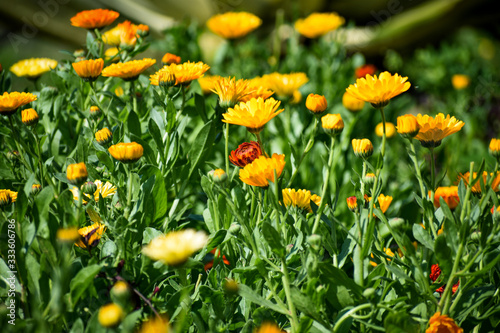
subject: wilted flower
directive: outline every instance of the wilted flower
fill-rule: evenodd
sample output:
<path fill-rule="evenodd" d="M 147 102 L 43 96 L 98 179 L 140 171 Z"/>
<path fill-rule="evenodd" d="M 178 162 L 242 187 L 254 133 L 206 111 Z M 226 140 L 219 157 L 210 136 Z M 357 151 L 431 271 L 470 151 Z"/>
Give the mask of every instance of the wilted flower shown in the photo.
<path fill-rule="evenodd" d="M 143 155 L 143 150 L 144 152 L 143 146 L 135 142 L 130 143 L 119 143 L 112 146 L 108 148 L 109 153 L 117 160 L 123 163 L 132 163 L 138 161 Z"/>
<path fill-rule="evenodd" d="M 98 78 L 101 73 L 103 69 L 104 60 L 100 58 L 93 60 L 83 60 L 78 62 L 72 63 L 72 65 L 77 75 L 85 81 L 94 81 Z"/>
<path fill-rule="evenodd" d="M 353 96 L 347 92 L 346 91 L 343 95 L 342 99 L 342 103 L 344 107 L 348 110 L 352 112 L 356 112 L 362 110 L 364 106 L 365 102 Z"/>
<path fill-rule="evenodd" d="M 124 63 L 119 62 L 119 63 L 112 64 L 103 69 L 102 76 L 107 77 L 117 77 L 121 78 L 126 81 L 132 81 L 138 78 L 138 76 L 151 66 L 156 63 L 156 59 L 145 58 L 141 60 L 134 60 L 128 61 Z"/>
<path fill-rule="evenodd" d="M 31 93 L 21 92 L 23 93 L 15 92 L 9 93 L 4 91 L 3 95 L 0 95 L 0 114 L 5 116 L 9 116 L 15 113 L 19 107 L 27 104 L 36 100 L 37 100 L 37 96 Z"/>
<path fill-rule="evenodd" d="M 355 77 L 358 78 L 362 78 L 366 76 L 367 74 L 372 75 L 374 75 L 376 72 L 376 67 L 372 64 L 365 64 L 355 69 Z"/>
<path fill-rule="evenodd" d="M 373 153 L 373 146 L 370 140 L 368 139 L 353 139 L 352 142 L 353 151 L 357 157 L 367 158 L 371 156 Z"/>
<path fill-rule="evenodd" d="M 489 175 L 490 177 L 494 177 L 491 187 L 495 193 L 499 191 L 500 179 L 500 172 L 497 172 L 496 176 L 491 173 Z M 475 194 L 480 194 L 481 192 L 481 179 L 480 179 L 475 182 L 475 183 L 472 188 L 472 192 Z M 463 180 L 465 185 L 468 186 L 469 182 L 470 174 L 470 172 L 466 172 L 465 174 L 459 174 L 458 181 Z M 482 176 L 482 181 L 485 187 L 487 186 L 488 182 L 488 173 L 484 170 Z M 478 176 L 476 172 L 474 172 L 473 175 L 473 179 L 476 179 Z"/>
<path fill-rule="evenodd" d="M 443 199 L 451 210 L 455 209 L 458 206 L 459 202 L 458 190 L 458 186 L 450 186 L 448 187 L 438 187 L 435 192 L 434 199 L 434 206 L 437 208 L 441 207 L 440 206 L 440 198 L 444 198 Z"/>
<path fill-rule="evenodd" d="M 283 111 L 285 109 L 278 109 L 281 102 L 277 101 L 273 98 L 265 99 L 260 98 L 258 99 L 252 99 L 247 102 L 242 102 L 234 106 L 234 108 L 228 108 L 227 112 L 222 115 L 224 119 L 222 121 L 226 123 L 244 126 L 252 133 L 259 133 L 267 122 Z"/>
<path fill-rule="evenodd" d="M 278 179 L 281 175 L 285 165 L 284 154 L 279 155 L 275 153 L 271 158 L 262 155 L 251 163 L 246 165 L 239 173 L 240 180 L 247 184 L 252 186 L 256 186 L 266 188 L 269 186 L 269 182 L 275 182 L 274 174 L 275 172 Z"/>
<path fill-rule="evenodd" d="M 107 127 L 104 128 L 100 130 L 95 133 L 95 138 L 97 142 L 101 145 L 105 146 L 106 145 L 112 140 L 112 133 Z"/>
<path fill-rule="evenodd" d="M 166 53 L 162 58 L 162 64 L 164 65 L 168 65 L 173 64 L 171 63 L 177 64 L 181 63 L 181 57 L 178 56 L 174 54 L 168 53 Z"/>
<path fill-rule="evenodd" d="M 288 207 L 292 206 L 297 208 L 302 209 L 310 213 L 312 212 L 311 201 L 313 201 L 318 207 L 322 198 L 315 194 L 311 195 L 311 191 L 302 189 L 298 190 L 287 188 L 282 190 L 283 200 L 285 206 Z"/>
<path fill-rule="evenodd" d="M 340 114 L 327 114 L 321 118 L 322 127 L 326 133 L 333 137 L 336 136 L 342 132 L 344 128 L 344 123 Z"/>
<path fill-rule="evenodd" d="M 470 79 L 469 76 L 462 74 L 456 74 L 452 76 L 451 81 L 453 86 L 456 90 L 460 90 L 464 89 L 468 87 L 470 83 Z"/>
<path fill-rule="evenodd" d="M 87 170 L 84 162 L 80 162 L 82 163 L 72 164 L 68 165 L 67 170 L 67 178 L 70 183 L 78 186 L 84 183 L 88 176 Z"/>
<path fill-rule="evenodd" d="M 389 138 L 394 136 L 396 132 L 396 129 L 393 123 L 389 122 L 386 122 L 386 137 Z M 383 124 L 382 122 L 378 124 L 377 124 L 375 128 L 375 132 L 377 136 L 382 137 L 383 135 Z"/>
<path fill-rule="evenodd" d="M 30 109 L 26 109 L 22 110 L 21 117 L 22 115 L 22 122 L 27 126 L 33 126 L 37 124 L 39 119 L 39 115 L 38 114 L 33 108 L 28 108 Z"/>
<path fill-rule="evenodd" d="M 212 16 L 206 23 L 208 28 L 214 33 L 226 39 L 233 39 L 242 37 L 254 30 L 262 24 L 262 20 L 253 14 L 246 12 L 227 12 L 225 13 Z"/>
<path fill-rule="evenodd" d="M 428 115 L 417 114 L 417 119 L 420 129 L 415 138 L 419 140 L 424 147 L 429 148 L 438 147 L 443 139 L 448 136 L 461 130 L 461 128 L 465 125 L 463 121 L 460 121 L 455 118 L 447 114 L 446 119 L 443 114 L 439 113 L 434 119 Z"/>
<path fill-rule="evenodd" d="M 101 325 L 106 328 L 115 327 L 119 325 L 125 316 L 125 314 L 123 310 L 118 304 L 114 303 L 109 304 L 105 305 L 100 308 L 98 314 L 98 320 Z"/>
<path fill-rule="evenodd" d="M 32 58 L 23 60 L 17 62 L 10 67 L 10 71 L 14 73 L 17 77 L 26 77 L 29 79 L 36 79 L 46 72 L 50 71 L 50 70 L 55 68 L 59 63 L 55 60 L 47 58 Z"/>
<path fill-rule="evenodd" d="M 71 18 L 71 22 L 72 26 L 78 27 L 86 29 L 96 29 L 102 28 L 109 25 L 115 21 L 119 17 L 119 13 L 111 10 L 105 9 L 94 9 L 92 10 L 87 10 L 79 12 L 75 16 Z"/>
<path fill-rule="evenodd" d="M 489 145 L 489 150 L 490 154 L 498 159 L 499 157 L 500 159 L 500 139 L 492 138 Z"/>
<path fill-rule="evenodd" d="M 411 114 L 407 114 L 397 118 L 397 131 L 399 134 L 405 138 L 412 138 L 417 135 L 420 129 L 420 126 L 416 116 Z"/>
<path fill-rule="evenodd" d="M 327 101 L 325 97 L 326 96 L 311 93 L 308 96 L 305 103 L 308 110 L 309 110 L 314 114 L 321 115 L 327 108 Z"/>
<path fill-rule="evenodd" d="M 219 105 L 223 108 L 232 108 L 246 96 L 253 92 L 255 89 L 249 85 L 249 81 L 242 79 L 237 80 L 233 77 L 234 78 L 226 77 L 220 77 L 214 84 L 212 91 L 219 96 Z"/>
<path fill-rule="evenodd" d="M 345 22 L 345 19 L 336 13 L 332 12 L 333 13 L 311 13 L 308 17 L 304 19 L 300 19 L 295 22 L 295 28 L 300 34 L 309 38 L 316 38 L 321 36 L 331 31 L 335 30 Z"/>
<path fill-rule="evenodd" d="M 252 141 L 250 143 L 246 142 L 240 144 L 236 150 L 232 151 L 229 157 L 229 161 L 236 166 L 240 167 L 244 167 L 248 164 L 252 163 L 255 159 L 262 155 L 262 151 L 260 146 L 258 142 Z"/>
<path fill-rule="evenodd" d="M 429 327 L 427 328 L 425 333 L 463 333 L 463 329 L 458 326 L 454 321 L 454 320 L 446 315 L 441 315 L 441 312 L 437 312 L 429 319 Z"/>
<path fill-rule="evenodd" d="M 84 227 L 79 229 L 78 231 L 81 237 L 75 244 L 77 247 L 90 249 L 97 246 L 100 240 L 106 229 L 105 225 L 98 222 L 96 222 L 90 226 Z"/>

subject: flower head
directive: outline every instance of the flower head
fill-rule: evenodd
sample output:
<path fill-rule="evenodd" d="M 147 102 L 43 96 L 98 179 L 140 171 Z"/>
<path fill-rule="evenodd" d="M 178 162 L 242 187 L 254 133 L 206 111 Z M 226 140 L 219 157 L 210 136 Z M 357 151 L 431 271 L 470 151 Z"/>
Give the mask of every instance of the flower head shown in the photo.
<path fill-rule="evenodd" d="M 11 203 L 12 203 L 12 198 L 10 194 L 10 191 L 6 190 L 0 190 L 0 207 L 8 205 Z"/>
<path fill-rule="evenodd" d="M 162 58 L 162 64 L 164 65 L 168 65 L 173 64 L 171 63 L 177 64 L 181 63 L 181 57 L 171 53 L 166 53 Z"/>
<path fill-rule="evenodd" d="M 262 155 L 262 151 L 260 146 L 258 142 L 252 141 L 250 142 L 245 142 L 239 145 L 237 149 L 232 151 L 229 157 L 229 161 L 234 165 L 240 167 L 244 167 L 249 164 Z"/>
<path fill-rule="evenodd" d="M 114 303 L 109 304 L 105 305 L 100 308 L 98 314 L 98 320 L 101 325 L 108 328 L 114 327 L 118 326 L 125 316 L 125 314 L 123 310 L 118 304 Z"/>
<path fill-rule="evenodd" d="M 155 59 L 145 58 L 141 60 L 133 60 L 123 63 L 119 62 L 119 63 L 112 64 L 103 69 L 102 76 L 109 77 L 119 77 L 126 81 L 132 81 L 138 78 L 139 75 L 154 64 L 157 63 Z"/>
<path fill-rule="evenodd" d="M 346 199 L 347 205 L 350 211 L 354 212 L 356 211 L 358 206 L 357 204 L 357 200 L 356 196 L 351 196 Z"/>
<path fill-rule="evenodd" d="M 7 116 L 11 115 L 15 113 L 19 107 L 27 104 L 33 101 L 37 100 L 37 96 L 31 93 L 22 92 L 22 93 L 17 92 L 13 92 L 9 93 L 4 91 L 3 95 L 0 95 L 0 114 Z"/>
<path fill-rule="evenodd" d="M 364 106 L 365 102 L 355 97 L 346 91 L 343 95 L 342 99 L 342 103 L 344 107 L 348 110 L 352 112 L 356 112 L 362 110 Z"/>
<path fill-rule="evenodd" d="M 22 118 L 22 122 L 27 126 L 33 126 L 37 124 L 39 119 L 39 115 L 38 114 L 33 108 L 28 108 L 30 109 L 26 109 L 22 110 L 22 115 L 21 113 Z"/>
<path fill-rule="evenodd" d="M 342 25 L 345 21 L 345 19 L 336 13 L 332 12 L 333 13 L 311 13 L 308 17 L 304 19 L 300 19 L 295 22 L 295 28 L 300 34 L 309 38 L 316 38 L 321 36 L 331 31 L 335 30 Z"/>
<path fill-rule="evenodd" d="M 144 151 L 142 145 L 135 142 L 129 143 L 119 143 L 112 146 L 108 148 L 109 153 L 117 160 L 123 163 L 132 163 L 138 161 L 142 156 Z"/>
<path fill-rule="evenodd" d="M 344 127 L 344 123 L 342 119 L 340 114 L 327 114 L 321 118 L 322 127 L 326 133 L 332 136 L 335 136 L 339 134 L 343 131 Z"/>
<path fill-rule="evenodd" d="M 288 98 L 293 97 L 300 87 L 309 81 L 309 80 L 306 74 L 301 72 L 295 73 L 282 74 L 275 72 L 276 73 L 266 74 L 260 78 L 262 87 L 264 86 L 273 91 L 277 94 L 279 98 Z"/>
<path fill-rule="evenodd" d="M 84 183 L 88 176 L 87 170 L 84 162 L 80 162 L 82 163 L 72 164 L 68 165 L 67 170 L 67 178 L 70 183 L 74 185 L 80 185 Z"/>
<path fill-rule="evenodd" d="M 26 77 L 30 79 L 35 79 L 39 77 L 46 72 L 50 71 L 50 70 L 55 68 L 59 63 L 55 60 L 47 58 L 31 58 L 23 60 L 17 62 L 10 67 L 10 71 L 14 73 L 17 77 Z"/>
<path fill-rule="evenodd" d="M 311 191 L 302 189 L 298 190 L 287 188 L 282 190 L 283 200 L 285 206 L 290 208 L 290 206 L 299 208 L 304 210 L 310 213 L 312 212 L 311 201 L 313 201 L 318 207 L 322 198 L 315 194 L 311 195 Z"/>
<path fill-rule="evenodd" d="M 497 172 L 496 176 L 491 173 L 489 175 L 490 177 L 494 177 L 491 187 L 492 188 L 494 192 L 498 192 L 500 189 L 499 187 L 500 183 L 500 172 Z M 482 190 L 481 189 L 481 179 L 480 179 L 476 181 L 472 187 L 472 192 L 475 194 L 480 194 Z M 468 186 L 469 184 L 470 172 L 466 172 L 465 174 L 459 174 L 458 181 L 463 180 L 465 185 Z M 485 187 L 488 183 L 488 173 L 485 171 L 483 171 L 482 178 L 482 183 L 483 183 Z M 479 177 L 475 171 L 473 174 L 473 179 L 477 179 Z"/>
<path fill-rule="evenodd" d="M 71 18 L 71 22 L 72 26 L 78 27 L 86 29 L 96 29 L 102 28 L 109 25 L 115 21 L 119 17 L 119 13 L 111 10 L 105 9 L 95 9 L 89 10 L 81 11 Z"/>
<path fill-rule="evenodd" d="M 107 127 L 104 128 L 100 130 L 95 133 L 95 138 L 97 142 L 101 145 L 105 146 L 106 145 L 112 140 L 112 133 Z"/>
<path fill-rule="evenodd" d="M 213 88 L 215 87 L 215 84 L 221 77 L 217 75 L 202 75 L 204 76 L 198 78 L 197 80 L 202 92 L 203 95 L 213 92 Z M 152 80 L 150 84 L 154 84 Z"/>
<path fill-rule="evenodd" d="M 377 200 L 379 204 L 381 212 L 384 213 L 388 210 L 389 207 L 392 202 L 393 198 L 392 196 L 385 196 L 385 195 L 381 193 L 378 197 Z"/>
<path fill-rule="evenodd" d="M 281 102 L 271 98 L 265 100 L 261 98 L 256 99 L 254 98 L 247 102 L 242 102 L 234 106 L 234 108 L 228 108 L 227 112 L 223 114 L 223 122 L 238 125 L 245 126 L 247 130 L 253 133 L 259 133 L 267 122 L 283 111 L 285 109 L 278 109 Z"/>
<path fill-rule="evenodd" d="M 177 64 L 173 63 L 167 66 L 165 66 L 154 74 L 150 76 L 150 81 L 152 85 L 159 85 L 159 77 L 162 72 L 167 71 L 175 75 L 176 82 L 175 85 L 179 85 L 188 86 L 192 81 L 201 77 L 210 67 L 202 62 L 196 62 L 196 63 L 188 61 L 181 64 Z"/>
<path fill-rule="evenodd" d="M 170 332 L 169 323 L 167 319 L 165 318 L 160 318 L 156 316 L 154 316 L 151 318 L 143 323 L 139 332 L 140 333 L 166 333 Z"/>
<path fill-rule="evenodd" d="M 219 96 L 219 105 L 223 108 L 232 108 L 246 96 L 253 92 L 255 89 L 249 85 L 249 81 L 242 79 L 237 80 L 233 77 L 234 78 L 226 77 L 220 77 L 214 84 L 212 91 Z"/>
<path fill-rule="evenodd" d="M 366 76 L 367 74 L 372 75 L 374 75 L 375 74 L 377 69 L 376 68 L 373 64 L 365 64 L 355 69 L 355 77 L 358 78 L 362 78 Z"/>
<path fill-rule="evenodd" d="M 132 24 L 129 20 L 127 20 L 121 23 L 120 23 L 114 28 L 106 32 L 102 36 L 103 42 L 109 45 L 114 46 L 118 46 L 123 49 L 127 49 L 133 47 L 137 42 L 138 37 L 142 36 L 149 31 L 149 27 L 141 24 L 139 25 Z"/>
<path fill-rule="evenodd" d="M 389 138 L 394 136 L 396 132 L 396 129 L 393 123 L 389 122 L 386 122 L 386 137 Z M 384 136 L 383 135 L 383 124 L 382 122 L 378 124 L 377 124 L 375 128 L 375 134 L 380 137 Z"/>
<path fill-rule="evenodd" d="M 283 331 L 274 323 L 268 322 L 264 322 L 259 328 L 256 332 L 257 333 L 283 333 Z"/>
<path fill-rule="evenodd" d="M 240 169 L 239 176 L 242 181 L 247 184 L 252 186 L 256 186 L 266 188 L 269 186 L 269 182 L 275 182 L 274 174 L 275 172 L 278 179 L 281 175 L 285 165 L 284 154 L 279 155 L 275 153 L 271 158 L 262 155 L 251 163 L 246 165 L 243 169 Z"/>
<path fill-rule="evenodd" d="M 214 33 L 225 39 L 233 39 L 242 37 L 254 30 L 262 24 L 262 20 L 253 14 L 246 12 L 227 12 L 225 13 L 212 16 L 206 23 L 208 28 Z"/>
<path fill-rule="evenodd" d="M 93 60 L 83 60 L 78 62 L 72 63 L 72 65 L 77 75 L 85 81 L 94 81 L 98 78 L 101 73 L 103 69 L 104 60 L 100 58 Z"/>
<path fill-rule="evenodd" d="M 373 145 L 369 139 L 353 139 L 352 141 L 352 145 L 355 155 L 358 157 L 366 158 L 370 157 L 373 153 Z"/>
<path fill-rule="evenodd" d="M 116 186 L 107 181 L 103 184 L 102 180 L 95 180 L 94 183 L 96 187 L 92 194 L 85 193 L 81 203 L 85 204 L 87 203 L 84 197 L 91 198 L 91 194 L 94 196 L 94 201 L 98 202 L 100 197 L 105 198 L 109 196 L 113 196 L 117 190 Z M 72 192 L 74 200 L 77 201 L 79 200 L 80 191 L 75 187 L 69 190 Z M 83 191 L 83 184 L 81 188 Z"/>
<path fill-rule="evenodd" d="M 451 81 L 453 86 L 456 90 L 460 90 L 464 89 L 468 87 L 470 83 L 470 79 L 469 76 L 462 74 L 456 74 L 452 76 Z"/>
<path fill-rule="evenodd" d="M 430 281 L 434 282 L 438 279 L 441 274 L 441 270 L 438 264 L 433 264 L 431 267 L 431 272 L 429 275 Z M 446 286 L 446 284 L 436 289 L 436 292 L 440 293 L 441 295 L 444 291 Z M 454 294 L 458 288 L 459 286 L 459 281 L 457 281 L 457 283 L 452 286 L 452 293 Z M 438 332 L 440 331 L 435 331 Z"/>
<path fill-rule="evenodd" d="M 412 138 L 417 135 L 420 129 L 420 126 L 416 116 L 411 114 L 407 114 L 397 118 L 397 132 L 402 136 L 406 138 Z"/>
<path fill-rule="evenodd" d="M 327 108 L 327 101 L 325 97 L 326 96 L 311 93 L 308 96 L 305 103 L 308 110 L 309 110 L 314 114 L 316 114 L 321 115 Z"/>
<path fill-rule="evenodd" d="M 492 138 L 489 145 L 489 150 L 490 154 L 498 159 L 499 157 L 500 159 L 500 139 Z"/>
<path fill-rule="evenodd" d="M 434 206 L 437 208 L 441 207 L 440 206 L 440 198 L 444 198 L 443 199 L 451 210 L 455 209 L 458 206 L 459 202 L 458 190 L 458 186 L 450 186 L 448 187 L 438 187 L 435 192 L 434 199 Z"/>
<path fill-rule="evenodd" d="M 429 319 L 429 327 L 427 328 L 425 333 L 463 333 L 463 329 L 458 326 L 453 319 L 445 315 L 441 315 L 441 312 L 437 312 Z"/>
<path fill-rule="evenodd" d="M 81 236 L 79 240 L 75 244 L 77 247 L 89 249 L 95 247 L 99 244 L 100 240 L 106 229 L 105 225 L 98 222 L 96 222 L 90 226 L 84 227 L 79 229 L 78 232 Z"/>
<path fill-rule="evenodd" d="M 389 103 L 390 99 L 406 91 L 410 88 L 411 84 L 407 81 L 408 77 L 402 77 L 397 74 L 393 75 L 386 71 L 381 73 L 377 78 L 377 74 L 372 76 L 368 74 L 365 77 L 357 79 L 356 83 L 349 86 L 346 91 L 353 96 L 363 101 L 371 103 L 373 107 L 378 108 L 383 107 Z"/>
<path fill-rule="evenodd" d="M 251 79 L 249 85 L 254 89 L 240 99 L 241 102 L 247 102 L 253 98 L 262 98 L 265 100 L 273 95 L 274 93 L 273 91 L 264 86 L 255 84 L 254 79 Z"/>
<path fill-rule="evenodd" d="M 417 114 L 417 119 L 420 129 L 415 138 L 419 140 L 423 146 L 429 148 L 438 147 L 443 139 L 448 136 L 461 130 L 465 123 L 456 119 L 456 118 L 449 115 L 445 116 L 440 112 L 434 119 L 428 115 Z"/>
<path fill-rule="evenodd" d="M 202 231 L 197 231 L 193 229 L 185 229 L 185 230 L 169 232 L 168 234 L 159 236 L 154 239 L 147 245 L 143 248 L 142 252 L 147 256 L 156 261 L 160 261 L 165 264 L 172 266 L 178 266 L 186 262 L 190 256 L 205 246 L 208 240 L 207 235 Z"/>

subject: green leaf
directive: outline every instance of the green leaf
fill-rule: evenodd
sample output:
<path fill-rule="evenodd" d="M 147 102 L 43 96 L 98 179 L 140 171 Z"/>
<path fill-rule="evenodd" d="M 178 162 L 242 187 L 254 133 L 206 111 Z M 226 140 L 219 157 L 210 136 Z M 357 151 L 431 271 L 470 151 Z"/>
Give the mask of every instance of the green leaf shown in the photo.
<path fill-rule="evenodd" d="M 132 134 L 140 138 L 141 138 L 142 133 L 141 128 L 141 123 L 137 115 L 134 111 L 130 111 L 130 112 L 127 119 L 127 126 L 129 133 L 129 135 Z"/>
<path fill-rule="evenodd" d="M 227 232 L 226 230 L 222 229 L 220 230 L 219 230 L 214 234 L 210 236 L 207 245 L 207 251 L 209 252 L 222 244 L 226 236 Z"/>
<path fill-rule="evenodd" d="M 357 296 L 362 297 L 362 288 L 355 283 L 352 279 L 348 277 L 346 273 L 342 270 L 329 264 L 325 263 L 318 264 L 318 266 L 323 275 L 323 278 L 327 280 L 331 284 L 336 285 L 340 285 L 344 286 L 348 289 L 355 293 Z"/>
<path fill-rule="evenodd" d="M 114 163 L 113 161 L 107 152 L 99 151 L 96 152 L 97 157 L 102 164 L 104 164 L 109 172 L 113 172 L 114 170 Z"/>
<path fill-rule="evenodd" d="M 432 238 L 422 226 L 418 224 L 413 224 L 412 231 L 413 229 L 413 234 L 416 240 L 427 248 L 433 251 L 434 251 L 434 246 Z"/>
<path fill-rule="evenodd" d="M 175 127 L 176 119 L 176 115 L 177 111 L 172 101 L 170 99 L 167 103 L 166 109 L 167 115 L 167 125 L 166 130 L 169 134 L 174 127 Z"/>
<path fill-rule="evenodd" d="M 436 238 L 434 246 L 434 251 L 440 268 L 445 277 L 449 277 L 452 269 L 453 261 L 452 263 L 453 257 L 452 252 L 448 245 L 447 245 L 445 236 L 442 234 Z"/>
<path fill-rule="evenodd" d="M 101 250 L 100 254 L 100 258 L 102 259 L 108 257 L 114 257 L 117 251 L 117 247 L 115 243 L 113 241 L 109 240 L 105 242 Z"/>
<path fill-rule="evenodd" d="M 420 326 L 417 322 L 413 320 L 411 316 L 404 311 L 397 312 L 393 312 L 388 314 L 384 320 L 384 326 L 386 330 L 386 333 L 416 333 L 420 332 Z"/>
<path fill-rule="evenodd" d="M 161 133 L 158 126 L 155 121 L 152 117 L 149 121 L 148 128 L 149 132 L 151 135 L 157 147 L 157 149 L 161 156 L 162 160 L 164 159 L 164 145 Z"/>
<path fill-rule="evenodd" d="M 152 195 L 147 197 L 147 200 L 152 200 L 149 198 L 153 198 L 155 207 L 154 221 L 158 221 L 160 219 L 164 217 L 167 212 L 168 199 L 167 192 L 165 188 L 165 180 L 160 171 L 156 166 L 151 165 L 147 165 L 140 169 L 139 173 L 143 179 L 148 179 L 154 176 L 155 180 Z"/>
<path fill-rule="evenodd" d="M 239 284 L 239 295 L 248 300 L 260 306 L 267 308 L 271 310 L 282 314 L 287 315 L 288 311 L 287 309 L 284 309 L 261 296 L 256 293 L 253 289 L 243 284 Z"/>
<path fill-rule="evenodd" d="M 278 232 L 276 230 L 270 223 L 266 222 L 265 221 L 262 225 L 262 235 L 269 245 L 274 253 L 278 255 L 281 258 L 283 258 L 285 254 L 285 248 L 283 244 L 282 243 L 282 238 Z"/>
<path fill-rule="evenodd" d="M 189 165 L 185 167 L 189 167 L 189 171 L 187 177 L 188 180 L 191 176 L 191 175 L 201 160 L 210 153 L 212 144 L 215 138 L 215 132 L 212 119 L 202 127 L 197 136 L 195 140 L 191 146 L 188 155 Z"/>
<path fill-rule="evenodd" d="M 96 264 L 84 268 L 79 271 L 76 276 L 71 279 L 70 285 L 70 289 L 71 301 L 72 307 L 74 307 L 83 294 L 87 289 L 93 282 L 95 277 L 99 272 L 103 266 Z"/>
<path fill-rule="evenodd" d="M 142 244 L 148 244 L 155 238 L 159 236 L 163 235 L 163 233 L 153 228 L 149 227 L 148 227 L 144 230 L 143 235 L 143 240 Z"/>

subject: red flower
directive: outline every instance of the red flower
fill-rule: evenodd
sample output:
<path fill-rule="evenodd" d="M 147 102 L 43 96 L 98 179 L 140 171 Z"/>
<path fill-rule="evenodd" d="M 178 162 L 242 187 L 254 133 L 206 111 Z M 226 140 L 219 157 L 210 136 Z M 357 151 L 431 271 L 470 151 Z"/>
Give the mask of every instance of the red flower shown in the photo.
<path fill-rule="evenodd" d="M 212 258 L 210 261 L 206 262 L 204 267 L 205 271 L 206 271 L 213 267 L 214 259 L 215 254 L 217 249 L 215 247 L 210 253 L 213 255 L 207 255 L 207 258 Z M 230 262 L 226 259 L 225 255 L 222 255 L 224 264 L 229 265 L 230 265 Z M 219 253 L 218 257 L 220 257 L 220 250 Z"/>
<path fill-rule="evenodd" d="M 355 73 L 356 78 L 362 78 L 369 74 L 373 76 L 374 75 L 376 71 L 376 67 L 374 65 L 370 64 L 366 64 L 356 68 Z"/>
<path fill-rule="evenodd" d="M 441 270 L 438 264 L 435 264 L 431 266 L 431 272 L 429 276 L 432 282 L 435 282 L 439 277 L 441 273 Z M 457 283 L 453 285 L 452 290 L 453 295 L 459 287 L 459 281 L 457 281 Z M 446 285 L 444 285 L 435 290 L 439 293 L 440 294 L 442 294 L 444 292 Z"/>
<path fill-rule="evenodd" d="M 262 155 L 262 151 L 258 142 L 252 141 L 250 143 L 246 142 L 239 145 L 237 149 L 233 151 L 231 151 L 231 155 L 229 157 L 230 162 L 236 166 L 241 167 L 245 167 L 246 165 L 251 163 L 260 156 Z"/>

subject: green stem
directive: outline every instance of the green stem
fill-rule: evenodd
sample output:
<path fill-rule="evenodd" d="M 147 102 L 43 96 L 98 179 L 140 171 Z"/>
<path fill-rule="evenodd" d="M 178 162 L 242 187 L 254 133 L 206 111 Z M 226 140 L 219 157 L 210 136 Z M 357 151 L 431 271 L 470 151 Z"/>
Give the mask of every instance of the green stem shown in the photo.
<path fill-rule="evenodd" d="M 13 139 L 15 141 L 16 147 L 19 153 L 20 159 L 21 157 L 21 162 L 22 162 L 26 169 L 33 173 L 33 171 L 32 169 L 27 162 L 24 157 L 24 155 L 20 145 L 18 141 L 20 139 L 19 138 L 16 131 L 15 130 L 14 125 L 12 119 L 12 115 L 8 116 L 8 117 L 11 128 Z"/>
<path fill-rule="evenodd" d="M 434 152 L 434 148 L 432 147 L 428 149 L 430 149 L 431 157 L 431 194 L 431 198 L 432 200 L 435 188 L 435 167 Z"/>
<path fill-rule="evenodd" d="M 292 328 L 291 332 L 294 333 L 298 333 L 299 324 L 296 311 L 295 306 L 292 300 L 291 295 L 290 280 L 288 270 L 286 263 L 286 260 L 283 258 L 281 259 L 282 263 L 282 272 L 283 274 L 282 279 L 289 310 L 291 317 L 291 324 Z"/>
<path fill-rule="evenodd" d="M 373 305 L 369 303 L 365 303 L 357 306 L 344 313 L 336 322 L 334 326 L 332 331 L 334 332 L 338 332 L 343 322 L 348 319 L 351 315 L 358 311 L 373 307 L 371 306 Z"/>
<path fill-rule="evenodd" d="M 319 117 L 315 117 L 315 120 L 313 129 L 310 135 L 309 140 L 303 152 L 289 181 L 286 187 L 287 188 L 289 188 L 293 182 L 298 173 L 299 168 L 305 157 L 311 149 L 313 147 L 314 143 L 315 136 L 317 132 L 319 120 Z"/>
<path fill-rule="evenodd" d="M 363 158 L 362 171 L 361 185 L 360 187 L 362 200 L 364 200 L 365 190 L 365 182 L 364 180 L 366 176 L 367 170 L 367 161 L 364 159 Z"/>
<path fill-rule="evenodd" d="M 254 133 L 256 137 L 260 147 L 263 153 L 266 157 L 270 157 L 269 156 L 266 152 L 260 136 L 260 133 Z"/>
<path fill-rule="evenodd" d="M 129 167 L 129 165 L 124 165 L 124 166 L 126 170 L 126 174 L 128 179 L 127 182 L 127 204 L 125 208 L 124 215 L 125 218 L 128 219 L 131 209 L 132 189 L 132 178 L 131 173 Z"/>
<path fill-rule="evenodd" d="M 381 151 L 382 161 L 384 160 L 386 143 L 386 123 L 384 111 L 383 107 L 379 109 L 381 114 L 383 127 L 383 134 Z"/>
<path fill-rule="evenodd" d="M 410 159 L 412 160 L 420 187 L 422 201 L 426 199 L 425 188 L 423 183 L 423 179 L 421 173 L 418 163 L 415 148 L 412 140 L 410 137 L 409 141 L 411 154 L 410 155 Z"/>
<path fill-rule="evenodd" d="M 229 123 L 226 123 L 225 126 L 225 158 L 226 173 L 228 176 L 229 178 L 229 150 L 228 146 L 229 140 Z"/>
<path fill-rule="evenodd" d="M 38 163 L 39 169 L 40 178 L 39 180 L 42 187 L 43 189 L 44 185 L 43 181 L 44 177 L 44 174 L 42 161 L 41 152 L 40 141 L 36 132 L 35 127 L 33 127 L 33 134 L 35 138 L 37 150 Z"/>

